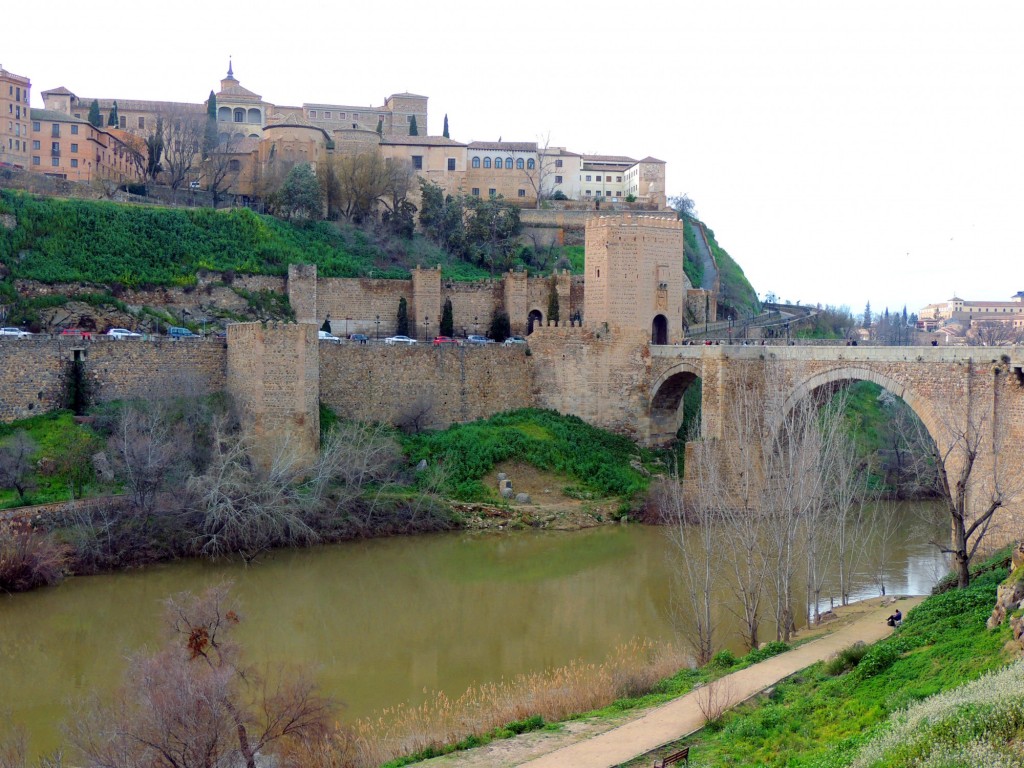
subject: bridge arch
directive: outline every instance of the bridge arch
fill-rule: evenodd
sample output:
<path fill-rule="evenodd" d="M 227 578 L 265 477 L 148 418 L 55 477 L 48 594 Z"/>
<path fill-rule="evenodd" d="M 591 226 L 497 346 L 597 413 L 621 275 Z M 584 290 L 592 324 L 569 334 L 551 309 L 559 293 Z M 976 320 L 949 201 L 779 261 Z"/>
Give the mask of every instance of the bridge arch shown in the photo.
<path fill-rule="evenodd" d="M 930 401 L 917 393 L 908 385 L 881 372 L 865 367 L 854 365 L 845 365 L 812 375 L 796 383 L 789 389 L 781 408 L 775 416 L 776 422 L 773 426 L 776 430 L 780 427 L 783 415 L 788 413 L 796 406 L 798 402 L 821 388 L 833 386 L 846 382 L 861 380 L 873 382 L 903 400 L 920 420 L 937 446 L 942 448 L 945 444 L 942 422 L 937 415 L 934 407 Z"/>
<path fill-rule="evenodd" d="M 701 364 L 687 360 L 677 363 L 660 375 L 651 388 L 652 393 L 649 411 L 649 442 L 654 445 L 664 444 L 675 438 L 681 426 L 685 415 L 682 409 L 683 395 L 694 383 L 702 380 L 703 372 Z"/>

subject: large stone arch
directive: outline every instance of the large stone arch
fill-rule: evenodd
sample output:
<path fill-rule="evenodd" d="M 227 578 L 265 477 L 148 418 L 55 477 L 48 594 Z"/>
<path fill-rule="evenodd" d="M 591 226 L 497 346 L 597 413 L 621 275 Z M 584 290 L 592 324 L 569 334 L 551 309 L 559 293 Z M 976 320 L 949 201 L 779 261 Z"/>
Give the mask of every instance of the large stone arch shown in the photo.
<path fill-rule="evenodd" d="M 879 385 L 904 401 L 921 421 L 934 442 L 941 448 L 946 444 L 945 433 L 941 419 L 937 415 L 935 406 L 927 399 L 916 392 L 907 384 L 871 368 L 854 365 L 846 365 L 816 373 L 797 382 L 789 389 L 780 409 L 776 414 L 773 428 L 777 429 L 781 423 L 782 416 L 790 412 L 798 402 L 820 388 L 846 381 L 865 380 Z"/>
<path fill-rule="evenodd" d="M 683 395 L 688 387 L 697 379 L 703 380 L 703 367 L 693 361 L 682 361 L 672 366 L 658 377 L 651 389 L 652 394 L 648 413 L 649 419 L 648 440 L 650 444 L 659 445 L 674 439 L 682 423 L 683 416 L 681 409 Z"/>

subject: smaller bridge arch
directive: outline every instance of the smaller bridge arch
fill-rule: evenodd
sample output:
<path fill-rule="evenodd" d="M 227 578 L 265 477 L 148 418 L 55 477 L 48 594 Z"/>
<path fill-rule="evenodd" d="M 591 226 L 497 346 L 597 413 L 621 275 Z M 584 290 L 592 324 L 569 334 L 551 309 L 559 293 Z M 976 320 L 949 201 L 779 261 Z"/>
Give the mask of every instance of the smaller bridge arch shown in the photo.
<path fill-rule="evenodd" d="M 702 379 L 702 368 L 698 361 L 685 360 L 674 365 L 659 376 L 651 390 L 652 394 L 649 410 L 649 424 L 648 439 L 650 444 L 655 445 L 663 444 L 675 439 L 684 417 L 682 406 L 683 397 L 687 389 L 697 381 Z"/>

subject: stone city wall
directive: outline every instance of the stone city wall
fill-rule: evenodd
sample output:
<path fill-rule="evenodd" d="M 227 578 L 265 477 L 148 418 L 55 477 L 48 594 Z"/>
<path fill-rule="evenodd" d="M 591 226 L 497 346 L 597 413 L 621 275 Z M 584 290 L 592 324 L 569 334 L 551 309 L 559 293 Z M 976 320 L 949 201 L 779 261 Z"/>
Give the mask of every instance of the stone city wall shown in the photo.
<path fill-rule="evenodd" d="M 0 341 L 0 422 L 24 418 L 61 407 L 65 390 L 64 378 L 73 360 L 81 359 L 95 402 L 137 398 L 146 398 L 180 392 L 201 395 L 224 390 L 226 354 L 224 342 L 211 340 L 116 340 L 98 337 L 90 341 L 49 338 L 18 339 L 4 336 Z"/>
<path fill-rule="evenodd" d="M 505 410 L 534 406 L 533 385 L 533 360 L 522 347 L 505 347 L 498 345 L 456 347 L 423 345 L 400 346 L 338 344 L 322 343 L 320 347 L 320 399 L 343 418 L 401 424 L 418 417 L 421 427 L 441 428 L 453 423 L 483 418 Z"/>

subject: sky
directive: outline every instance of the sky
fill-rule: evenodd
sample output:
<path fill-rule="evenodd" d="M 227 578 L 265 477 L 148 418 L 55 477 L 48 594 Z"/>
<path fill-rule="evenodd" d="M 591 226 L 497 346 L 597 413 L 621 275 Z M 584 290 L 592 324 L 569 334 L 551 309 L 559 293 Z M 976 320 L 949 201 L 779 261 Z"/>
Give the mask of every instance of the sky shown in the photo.
<path fill-rule="evenodd" d="M 973 300 L 1006 300 L 1024 288 L 1024 2 L 1006 2 L 738 0 L 558 3 L 526 0 L 500 4 L 450 0 L 446 2 L 328 3 L 294 0 L 260 11 L 258 4 L 179 0 L 173 4 L 135 3 L 130 13 L 84 12 L 78 1 L 52 0 L 40 11 L 30 2 L 6 7 L 0 20 L 7 31 L 0 46 L 0 66 L 32 79 L 33 107 L 42 107 L 40 92 L 62 85 L 83 96 L 202 102 L 224 76 L 230 55 L 238 81 L 274 104 L 300 105 L 304 101 L 379 106 L 388 95 L 407 91 L 429 96 L 429 133 L 440 134 L 447 113 L 453 140 L 548 141 L 576 152 L 654 156 L 667 162 L 667 193 L 690 195 L 699 215 L 742 268 L 761 297 L 848 307 L 912 311 L 954 295 Z"/>

